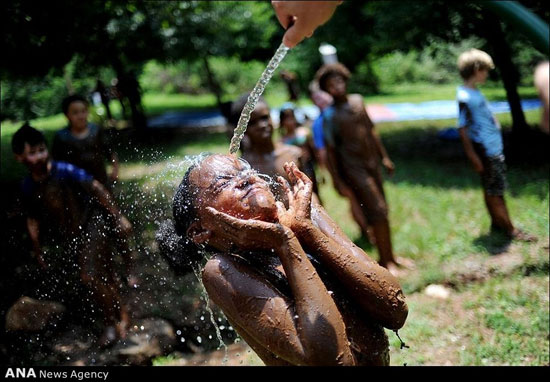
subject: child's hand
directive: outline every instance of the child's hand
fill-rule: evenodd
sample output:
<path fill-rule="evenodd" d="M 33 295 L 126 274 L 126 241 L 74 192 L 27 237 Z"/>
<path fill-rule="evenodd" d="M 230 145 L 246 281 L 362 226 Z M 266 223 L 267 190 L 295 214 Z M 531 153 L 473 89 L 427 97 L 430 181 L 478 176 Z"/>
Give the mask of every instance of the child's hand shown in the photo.
<path fill-rule="evenodd" d="M 275 249 L 281 245 L 286 240 L 293 236 L 289 229 L 278 223 L 272 223 L 251 219 L 240 219 L 219 211 L 211 207 L 206 207 L 205 212 L 208 218 L 203 220 L 203 226 L 218 237 L 225 240 L 228 244 L 233 245 L 240 249 L 247 250 L 268 250 Z"/>
<path fill-rule="evenodd" d="M 282 224 L 296 232 L 311 222 L 311 200 L 313 184 L 309 178 L 302 172 L 298 168 L 294 162 L 284 164 L 284 168 L 292 184 L 292 189 L 290 184 L 282 177 L 278 177 L 278 180 L 286 194 L 289 202 L 289 208 L 285 209 L 284 205 L 280 202 L 277 202 L 279 220 Z"/>
<path fill-rule="evenodd" d="M 482 162 L 478 157 L 472 159 L 472 164 L 474 168 L 474 169 L 477 173 L 482 174 L 484 170 L 484 167 Z"/>
<path fill-rule="evenodd" d="M 393 176 L 395 168 L 395 166 L 393 162 L 387 157 L 386 157 L 382 159 L 382 164 L 385 169 L 390 177 Z"/>
<path fill-rule="evenodd" d="M 110 175 L 109 178 L 111 182 L 116 182 L 118 179 L 118 169 L 113 168 L 113 170 Z"/>
<path fill-rule="evenodd" d="M 132 232 L 133 227 L 129 220 L 123 215 L 122 214 L 118 220 L 118 228 L 123 235 L 125 236 L 129 236 Z"/>

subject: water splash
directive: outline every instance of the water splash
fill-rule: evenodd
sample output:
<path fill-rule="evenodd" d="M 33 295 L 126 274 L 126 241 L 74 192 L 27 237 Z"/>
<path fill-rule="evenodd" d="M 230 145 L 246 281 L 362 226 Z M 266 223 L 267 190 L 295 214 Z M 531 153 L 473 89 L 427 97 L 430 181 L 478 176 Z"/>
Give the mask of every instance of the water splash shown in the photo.
<path fill-rule="evenodd" d="M 229 151 L 230 154 L 235 154 L 239 149 L 243 137 L 249 122 L 251 114 L 257 104 L 260 97 L 263 93 L 266 86 L 275 71 L 287 53 L 290 48 L 289 48 L 282 43 L 278 48 L 250 94 L 242 111 L 231 141 Z"/>
<path fill-rule="evenodd" d="M 205 306 L 210 316 L 210 320 L 215 330 L 217 338 L 219 342 L 218 350 L 222 347 L 224 348 L 224 357 L 222 361 L 222 365 L 223 364 L 227 363 L 228 359 L 228 348 L 223 340 L 220 329 L 218 325 L 215 320 L 213 311 L 210 307 L 210 301 L 206 290 L 202 282 L 200 266 L 198 267 L 193 266 L 193 271 L 202 289 L 201 293 L 202 293 L 205 302 Z"/>

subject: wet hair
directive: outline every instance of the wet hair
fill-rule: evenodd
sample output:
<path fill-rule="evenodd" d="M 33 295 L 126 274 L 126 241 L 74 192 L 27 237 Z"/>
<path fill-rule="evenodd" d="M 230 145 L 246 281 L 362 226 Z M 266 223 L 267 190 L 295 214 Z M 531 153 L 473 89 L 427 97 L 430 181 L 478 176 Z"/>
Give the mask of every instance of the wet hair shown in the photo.
<path fill-rule="evenodd" d="M 155 237 L 162 255 L 176 274 L 184 274 L 192 271 L 196 271 L 205 257 L 205 253 L 215 251 L 212 247 L 196 244 L 187 234 L 189 227 L 195 222 L 199 220 L 196 202 L 198 194 L 198 189 L 191 182 L 190 178 L 193 171 L 207 158 L 213 154 L 210 153 L 200 154 L 200 158 L 188 168 L 174 195 L 172 203 L 172 212 L 173 218 L 165 221 L 161 223 Z"/>
<path fill-rule="evenodd" d="M 62 110 L 64 114 L 67 114 L 71 103 L 76 102 L 83 102 L 87 107 L 89 104 L 88 100 L 84 97 L 80 95 L 76 94 L 65 97 L 62 101 Z"/>
<path fill-rule="evenodd" d="M 332 64 L 327 64 L 322 66 L 317 72 L 315 76 L 315 80 L 318 84 L 320 89 L 324 91 L 327 91 L 326 87 L 326 83 L 329 78 L 337 76 L 341 76 L 347 82 L 351 76 L 350 72 L 343 64 L 339 63 L 334 63 Z"/>
<path fill-rule="evenodd" d="M 294 108 L 291 106 L 287 105 L 286 109 L 284 106 L 286 105 L 283 105 L 280 110 L 279 117 L 279 126 L 282 130 L 283 134 L 287 134 L 287 130 L 283 123 L 284 118 L 290 115 L 293 115 L 296 120 L 296 117 L 294 113 Z"/>
<path fill-rule="evenodd" d="M 241 95 L 238 99 L 232 102 L 230 111 L 228 121 L 232 126 L 237 126 L 240 115 L 249 97 L 250 93 L 246 93 Z M 257 104 L 262 103 L 267 104 L 264 98 L 260 97 Z"/>
<path fill-rule="evenodd" d="M 13 136 L 11 144 L 12 144 L 12 151 L 16 154 L 22 154 L 24 150 L 25 144 L 27 143 L 31 146 L 35 146 L 42 143 L 47 144 L 44 134 L 38 130 L 34 128 L 26 121 L 16 132 Z"/>
<path fill-rule="evenodd" d="M 187 231 L 193 222 L 198 220 L 197 210 L 195 206 L 195 197 L 196 193 L 193 188 L 190 181 L 190 174 L 198 165 L 193 163 L 186 172 L 173 198 L 172 208 L 173 220 L 167 220 L 161 223 L 155 237 L 161 253 L 176 274 L 183 274 L 192 271 L 197 264 L 203 259 L 203 255 L 200 253 L 199 248 L 187 235 Z"/>
<path fill-rule="evenodd" d="M 471 78 L 474 74 L 476 70 L 480 70 L 485 69 L 490 70 L 495 68 L 493 61 L 490 55 L 483 51 L 476 49 L 471 49 L 459 55 L 457 63 L 458 68 L 460 76 L 465 80 Z"/>

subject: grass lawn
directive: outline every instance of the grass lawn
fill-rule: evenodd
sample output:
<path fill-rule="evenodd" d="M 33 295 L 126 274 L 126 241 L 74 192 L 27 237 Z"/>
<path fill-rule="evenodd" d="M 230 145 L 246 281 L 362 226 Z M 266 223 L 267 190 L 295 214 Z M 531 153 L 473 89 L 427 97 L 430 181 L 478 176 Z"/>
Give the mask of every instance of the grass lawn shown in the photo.
<path fill-rule="evenodd" d="M 510 244 L 489 235 L 489 219 L 484 207 L 479 181 L 469 166 L 458 142 L 442 142 L 437 139 L 437 131 L 454 124 L 455 120 L 421 121 L 377 124 L 378 129 L 389 153 L 397 166 L 394 177 L 385 181 L 394 249 L 397 255 L 414 259 L 417 267 L 401 280 L 409 305 L 409 319 L 399 334 L 410 348 L 400 350 L 398 338 L 389 331 L 393 365 L 549 365 L 548 245 L 549 241 L 549 165 L 510 164 L 508 174 L 510 187 L 506 197 L 512 219 L 518 226 L 540 238 L 536 244 L 516 243 Z M 118 192 L 119 203 L 132 222 L 142 246 L 153 246 L 155 230 L 159 221 L 170 216 L 170 199 L 188 164 L 184 157 L 206 151 L 224 153 L 228 151 L 228 141 L 223 133 L 190 139 L 184 137 L 126 148 L 119 153 L 122 162 Z M 325 181 L 320 187 L 320 194 L 330 215 L 338 222 L 346 233 L 377 260 L 376 250 L 364 244 L 349 211 L 348 203 L 334 191 L 328 174 L 322 173 Z M 2 180 L 11 179 L 21 176 L 23 170 L 12 159 L 9 141 L 15 129 L 12 125 L 2 125 Z M 35 122 L 49 137 L 65 122 L 61 116 L 56 116 Z M 442 300 L 424 294 L 426 286 L 436 283 L 447 287 L 450 292 L 449 298 Z M 400 96 L 367 98 L 367 102 L 397 102 Z M 455 93 L 448 88 L 436 93 L 435 99 L 452 99 Z M 536 124 L 541 115 L 538 110 L 526 113 L 527 123 Z M 511 125 L 510 115 L 498 115 L 504 127 Z M 178 357 L 171 356 L 156 363 L 163 364 Z M 489 98 L 498 99 L 500 93 L 496 91 Z"/>

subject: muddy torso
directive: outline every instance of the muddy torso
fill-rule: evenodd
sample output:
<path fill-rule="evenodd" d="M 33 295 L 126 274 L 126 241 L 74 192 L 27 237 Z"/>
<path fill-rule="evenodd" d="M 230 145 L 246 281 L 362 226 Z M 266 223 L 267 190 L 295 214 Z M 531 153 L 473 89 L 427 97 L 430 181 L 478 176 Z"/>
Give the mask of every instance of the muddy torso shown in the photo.
<path fill-rule="evenodd" d="M 308 256 L 314 265 L 319 275 L 329 291 L 341 314 L 346 328 L 346 332 L 353 353 L 358 365 L 367 366 L 380 366 L 389 365 L 389 343 L 383 327 L 376 323 L 365 314 L 359 310 L 337 280 L 326 271 L 320 263 L 310 256 Z M 252 260 L 249 264 L 247 260 L 241 260 L 250 267 L 250 271 L 259 273 L 261 279 L 266 280 L 282 294 L 292 302 L 293 297 L 281 263 L 276 256 L 254 254 L 246 259 Z M 256 350 L 267 365 L 280 365 L 282 360 L 265 348 Z"/>
<path fill-rule="evenodd" d="M 63 180 L 55 179 L 51 178 L 43 182 L 37 183 L 28 196 L 27 208 L 29 209 L 29 216 L 36 218 L 41 223 L 42 231 L 49 237 L 53 239 L 61 239 L 66 240 L 74 238 L 80 231 L 87 219 L 90 210 L 87 198 L 83 190 L 78 189 L 78 187 Z"/>
<path fill-rule="evenodd" d="M 373 136 L 373 125 L 366 115 L 365 107 L 361 96 L 350 95 L 347 102 L 342 104 L 333 106 L 334 110 L 332 118 L 332 122 L 336 128 L 335 147 L 338 162 L 342 171 L 349 167 L 365 167 L 369 169 L 375 169 L 379 166 L 380 160 Z"/>

